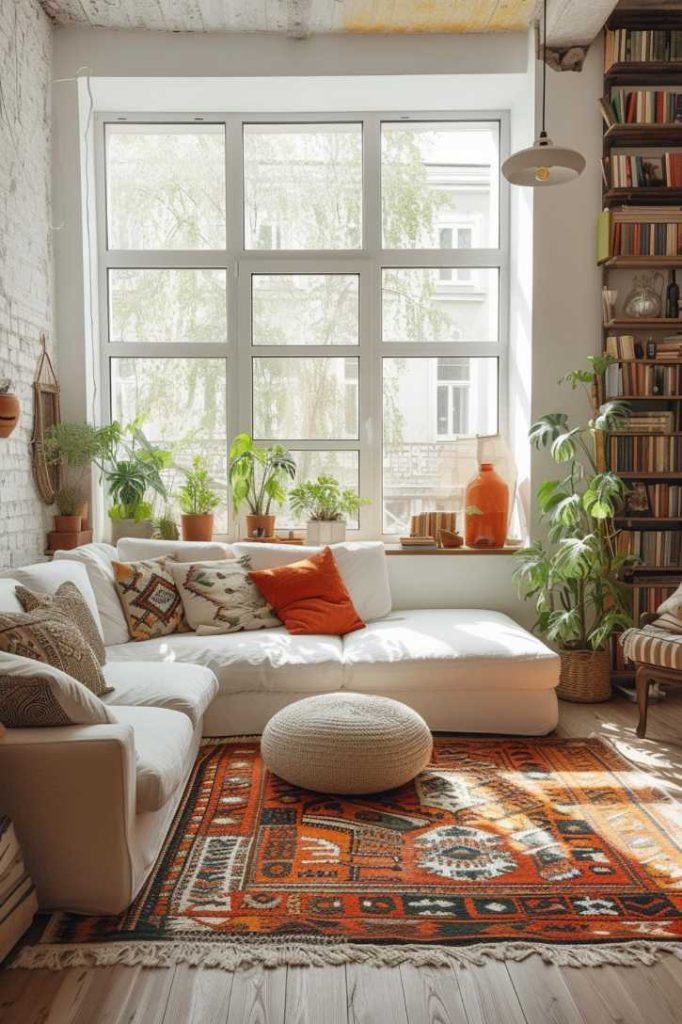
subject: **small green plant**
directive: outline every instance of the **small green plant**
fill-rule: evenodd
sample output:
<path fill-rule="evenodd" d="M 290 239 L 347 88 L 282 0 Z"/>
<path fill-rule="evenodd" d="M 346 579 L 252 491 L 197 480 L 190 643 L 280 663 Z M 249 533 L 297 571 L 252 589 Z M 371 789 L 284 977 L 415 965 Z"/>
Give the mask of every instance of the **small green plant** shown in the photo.
<path fill-rule="evenodd" d="M 58 510 L 59 515 L 64 516 L 73 516 L 78 515 L 86 499 L 82 491 L 74 487 L 65 486 L 58 490 L 55 496 L 55 504 Z"/>
<path fill-rule="evenodd" d="M 354 488 L 342 488 L 337 479 L 331 476 L 321 475 L 314 481 L 305 481 L 290 490 L 288 494 L 289 505 L 297 518 L 318 521 L 341 521 L 355 516 L 361 507 L 370 503 L 369 499 L 360 498 Z"/>
<path fill-rule="evenodd" d="M 628 406 L 615 400 L 599 406 L 597 400 L 597 380 L 613 360 L 608 357 L 590 357 L 590 370 L 574 371 L 561 379 L 574 389 L 584 387 L 590 402 L 592 414 L 586 424 L 571 428 L 565 413 L 548 413 L 531 426 L 528 438 L 536 449 L 548 449 L 553 460 L 568 470 L 564 478 L 546 480 L 538 487 L 537 498 L 542 520 L 546 523 L 549 546 L 536 542 L 518 553 L 514 577 L 521 594 L 534 600 L 537 612 L 536 631 L 565 650 L 603 650 L 612 634 L 631 625 L 627 591 L 620 578 L 623 568 L 635 559 L 617 551 L 617 530 L 613 519 L 624 505 L 626 487 L 615 472 L 598 469 L 598 448 L 606 433 L 622 428 L 629 414 Z"/>
<path fill-rule="evenodd" d="M 168 500 L 167 490 L 160 473 L 171 466 L 172 460 L 171 452 L 149 443 L 141 428 L 140 421 L 136 420 L 126 428 L 116 421 L 97 430 L 99 450 L 94 460 L 106 481 L 112 505 L 108 512 L 109 517 L 116 520 L 131 519 L 140 522 L 149 519 L 152 514 L 152 506 L 146 496 L 150 492 Z"/>
<path fill-rule="evenodd" d="M 192 468 L 186 472 L 186 479 L 177 496 L 182 512 L 187 515 L 208 515 L 220 504 L 220 496 L 211 485 L 205 459 L 199 455 L 195 455 L 192 460 Z"/>
<path fill-rule="evenodd" d="M 229 476 L 232 492 L 232 504 L 236 514 L 244 503 L 252 515 L 269 515 L 272 505 L 282 505 L 286 497 L 286 481 L 294 479 L 296 472 L 296 463 L 290 451 L 281 445 L 276 445 L 270 448 L 258 448 L 249 434 L 239 433 L 232 442 L 229 454 L 230 461 Z"/>
<path fill-rule="evenodd" d="M 166 508 L 163 513 L 154 520 L 155 536 L 159 539 L 175 541 L 179 539 L 180 534 L 177 522 L 170 509 Z"/>
<path fill-rule="evenodd" d="M 90 466 L 100 453 L 101 447 L 98 429 L 87 423 L 69 422 L 62 422 L 51 427 L 47 433 L 45 440 L 45 451 L 48 459 L 53 460 L 61 459 L 69 467 L 83 469 Z"/>

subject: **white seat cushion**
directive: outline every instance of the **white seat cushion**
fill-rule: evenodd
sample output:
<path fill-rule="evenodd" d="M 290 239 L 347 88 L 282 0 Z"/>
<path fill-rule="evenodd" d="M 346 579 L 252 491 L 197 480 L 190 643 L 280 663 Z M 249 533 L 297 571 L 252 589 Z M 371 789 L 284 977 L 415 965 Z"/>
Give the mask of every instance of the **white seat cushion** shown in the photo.
<path fill-rule="evenodd" d="M 165 708 L 185 714 L 194 727 L 199 724 L 207 707 L 218 693 L 218 682 L 213 673 L 204 666 L 164 662 L 158 663 L 121 661 L 107 663 L 102 670 L 108 685 L 114 687 L 114 691 L 105 697 L 105 703 L 112 706 L 121 705 Z"/>
<path fill-rule="evenodd" d="M 367 692 L 406 692 L 416 690 L 431 691 L 516 689 L 531 690 L 551 689 L 557 685 L 559 672 L 559 657 L 536 638 L 503 613 L 484 610 L 458 609 L 420 610 L 399 611 L 343 638 L 345 688 Z"/>
<path fill-rule="evenodd" d="M 133 727 L 136 756 L 136 813 L 157 811 L 163 807 L 186 777 L 189 766 L 194 730 L 189 718 L 183 714 L 162 708 L 116 706 L 115 716 L 118 722 Z"/>
<path fill-rule="evenodd" d="M 191 634 L 176 634 L 141 642 L 107 648 L 108 661 L 144 661 L 193 663 L 208 667 L 218 679 L 221 694 L 249 691 L 285 691 L 319 693 L 340 689 L 343 681 L 342 646 L 340 638 L 331 636 L 293 636 L 284 627 L 233 634 L 202 636 Z"/>

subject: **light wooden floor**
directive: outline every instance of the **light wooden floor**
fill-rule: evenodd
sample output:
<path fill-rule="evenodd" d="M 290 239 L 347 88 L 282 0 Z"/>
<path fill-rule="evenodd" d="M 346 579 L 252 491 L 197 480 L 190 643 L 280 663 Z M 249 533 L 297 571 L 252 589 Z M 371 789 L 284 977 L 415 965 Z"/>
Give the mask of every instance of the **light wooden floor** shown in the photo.
<path fill-rule="evenodd" d="M 520 963 L 491 963 L 483 967 L 440 969 L 347 967 L 259 969 L 231 973 L 213 969 L 120 967 L 47 971 L 0 971 L 0 1023 L 5 1024 L 288 1024 L 504 1024 L 682 1024 L 682 962 L 670 956 L 650 967 L 559 968 L 534 957 Z M 635 707 L 622 699 L 591 706 L 561 704 L 561 736 L 588 736 L 596 731 L 630 745 L 629 754 L 673 787 L 682 780 L 682 688 L 650 710 L 649 741 L 637 742 L 634 736 Z"/>

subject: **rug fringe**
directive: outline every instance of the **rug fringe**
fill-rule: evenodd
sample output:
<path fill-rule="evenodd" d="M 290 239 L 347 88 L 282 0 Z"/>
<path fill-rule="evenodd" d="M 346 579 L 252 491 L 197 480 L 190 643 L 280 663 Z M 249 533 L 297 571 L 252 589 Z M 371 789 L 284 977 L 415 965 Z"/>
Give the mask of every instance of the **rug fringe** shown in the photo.
<path fill-rule="evenodd" d="M 63 945 L 41 945 L 24 947 L 8 967 L 14 969 L 48 969 L 57 971 L 65 968 L 122 965 L 129 966 L 166 967 L 184 963 L 190 966 L 231 970 L 258 966 L 269 968 L 288 966 L 322 967 L 349 964 L 362 964 L 380 967 L 393 967 L 403 964 L 424 967 L 482 966 L 488 961 L 521 961 L 537 953 L 544 962 L 562 966 L 579 967 L 652 965 L 668 953 L 682 960 L 682 943 L 648 941 L 597 945 L 553 945 L 541 943 L 507 942 L 456 947 L 406 945 L 368 946 L 346 945 L 310 946 L 293 944 L 252 946 L 245 944 L 192 943 L 184 941 Z"/>

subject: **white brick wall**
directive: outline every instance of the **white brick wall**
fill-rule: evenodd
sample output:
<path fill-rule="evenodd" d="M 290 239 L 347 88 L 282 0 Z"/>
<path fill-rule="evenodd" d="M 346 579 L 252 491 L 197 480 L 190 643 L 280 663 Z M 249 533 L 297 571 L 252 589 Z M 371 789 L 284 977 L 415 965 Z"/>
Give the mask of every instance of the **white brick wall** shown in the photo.
<path fill-rule="evenodd" d="M 45 548 L 45 533 L 51 517 L 38 496 L 32 477 L 29 444 L 32 432 L 33 398 L 32 383 L 40 351 L 39 334 L 52 335 L 52 265 L 50 211 L 50 118 L 51 24 L 36 0 L 0 0 L 0 77 L 2 88 L 0 107 L 0 377 L 12 377 L 21 403 L 21 422 L 9 439 L 0 439 L 0 567 L 21 565 L 41 558 Z"/>

